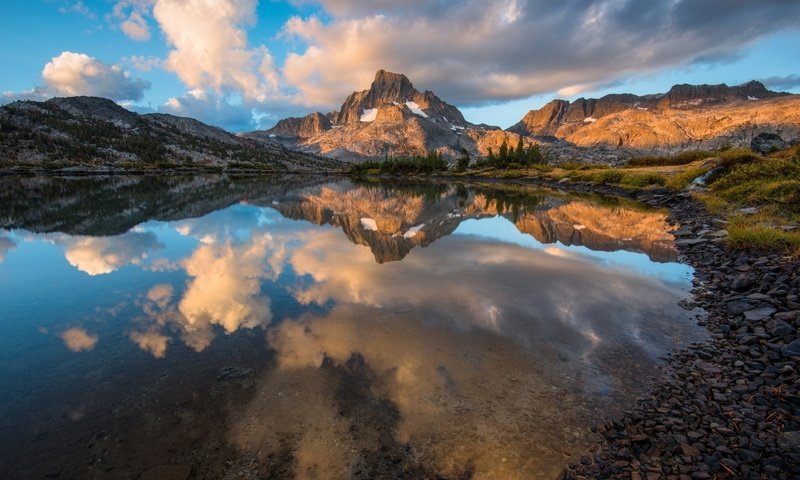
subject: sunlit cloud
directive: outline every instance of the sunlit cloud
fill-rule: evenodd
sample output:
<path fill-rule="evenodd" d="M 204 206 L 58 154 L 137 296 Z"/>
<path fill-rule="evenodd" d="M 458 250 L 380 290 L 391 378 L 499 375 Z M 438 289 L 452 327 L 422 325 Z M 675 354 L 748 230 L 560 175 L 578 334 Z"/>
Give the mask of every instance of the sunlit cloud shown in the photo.
<path fill-rule="evenodd" d="M 19 99 L 43 100 L 55 96 L 72 96 L 83 95 L 103 97 L 118 101 L 127 100 L 142 100 L 145 91 L 151 86 L 148 81 L 133 77 L 119 65 L 105 63 L 86 54 L 64 51 L 45 65 L 41 74 L 44 84 L 23 92 L 7 92 L 3 94 L 3 102 Z"/>
<path fill-rule="evenodd" d="M 270 52 L 263 46 L 253 48 L 249 47 L 245 28 L 256 22 L 256 0 L 156 0 L 153 9 L 153 14 L 172 49 L 166 58 L 165 67 L 176 74 L 190 89 L 210 89 L 219 94 L 231 88 L 247 99 L 263 101 L 278 89 L 278 77 Z"/>

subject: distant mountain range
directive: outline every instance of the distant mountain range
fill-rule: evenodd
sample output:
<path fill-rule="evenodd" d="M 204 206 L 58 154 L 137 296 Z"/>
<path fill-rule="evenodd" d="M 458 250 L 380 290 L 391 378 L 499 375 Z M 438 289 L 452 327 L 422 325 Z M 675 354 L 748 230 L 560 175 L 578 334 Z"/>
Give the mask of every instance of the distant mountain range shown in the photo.
<path fill-rule="evenodd" d="M 277 140 L 294 149 L 342 158 L 378 157 L 436 150 L 453 157 L 463 148 L 474 155 L 486 155 L 490 147 L 496 150 L 504 140 L 514 146 L 521 136 L 525 142 L 539 142 L 556 155 L 566 157 L 611 159 L 652 151 L 670 152 L 690 148 L 718 148 L 724 146 L 749 146 L 754 137 L 764 133 L 777 135 L 788 144 L 800 141 L 800 95 L 770 91 L 756 81 L 733 87 L 725 85 L 675 85 L 667 93 L 654 95 L 612 94 L 598 99 L 554 100 L 538 110 L 532 110 L 518 123 L 504 131 L 497 127 L 469 124 L 457 108 L 444 102 L 432 92 L 419 93 L 405 75 L 379 70 L 369 90 L 352 93 L 337 111 L 326 114 L 316 112 L 301 118 L 286 118 L 269 130 L 247 133 L 246 137 Z"/>
<path fill-rule="evenodd" d="M 139 114 L 128 111 L 111 100 L 95 97 L 52 98 L 46 102 L 19 101 L 0 107 L 0 169 L 58 168 L 101 171 L 119 169 L 129 170 L 167 169 L 253 170 L 274 172 L 331 170 L 342 167 L 340 163 L 332 159 L 295 151 L 270 140 L 241 137 L 192 119 L 165 114 Z"/>
<path fill-rule="evenodd" d="M 663 95 L 611 94 L 598 99 L 554 100 L 537 110 L 530 110 L 521 121 L 507 129 L 468 122 L 459 110 L 429 91 L 419 92 L 405 75 L 378 70 L 369 89 L 349 94 L 338 111 L 282 119 L 273 128 L 236 135 L 192 119 L 163 114 L 136 114 L 107 99 L 92 97 L 55 98 L 44 102 L 22 101 L 0 107 L 0 168 L 29 168 L 43 165 L 95 169 L 205 169 L 277 171 L 330 171 L 344 168 L 342 161 L 424 153 L 432 149 L 454 158 L 463 149 L 473 156 L 485 156 L 506 141 L 509 145 L 538 143 L 551 158 L 614 162 L 633 155 L 655 152 L 669 153 L 686 149 L 750 146 L 754 139 L 770 138 L 770 145 L 787 145 L 800 142 L 800 95 L 770 91 L 756 80 L 739 86 L 715 85 L 676 85 Z"/>

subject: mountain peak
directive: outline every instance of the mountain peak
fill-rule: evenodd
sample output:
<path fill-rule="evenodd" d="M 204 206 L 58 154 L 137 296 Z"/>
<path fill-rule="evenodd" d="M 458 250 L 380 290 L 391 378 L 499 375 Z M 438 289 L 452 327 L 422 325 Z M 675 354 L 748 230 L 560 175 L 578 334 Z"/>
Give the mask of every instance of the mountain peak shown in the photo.
<path fill-rule="evenodd" d="M 366 96 L 369 100 L 376 104 L 381 101 L 390 102 L 394 101 L 399 102 L 403 102 L 420 93 L 414 87 L 409 78 L 402 74 L 390 72 L 381 69 L 377 71 L 374 79 Z"/>

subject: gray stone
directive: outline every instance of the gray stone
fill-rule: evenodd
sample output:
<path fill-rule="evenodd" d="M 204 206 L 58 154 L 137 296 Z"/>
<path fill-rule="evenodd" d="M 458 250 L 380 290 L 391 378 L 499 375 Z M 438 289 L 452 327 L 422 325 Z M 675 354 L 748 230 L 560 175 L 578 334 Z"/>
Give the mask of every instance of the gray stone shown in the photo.
<path fill-rule="evenodd" d="M 735 300 L 727 303 L 726 306 L 728 314 L 733 316 L 742 314 L 746 311 L 751 310 L 753 306 L 752 304 L 746 301 L 740 300 Z"/>
<path fill-rule="evenodd" d="M 252 374 L 253 370 L 249 368 L 237 367 L 225 367 L 220 370 L 216 380 L 227 380 L 243 378 L 248 376 Z"/>
<path fill-rule="evenodd" d="M 781 150 L 786 149 L 789 145 L 780 135 L 773 133 L 763 132 L 752 139 L 750 147 L 754 152 L 765 155 Z"/>
<path fill-rule="evenodd" d="M 758 207 L 745 207 L 747 208 L 742 208 L 737 211 L 740 213 L 750 215 L 757 213 L 758 213 L 759 209 Z"/>
<path fill-rule="evenodd" d="M 784 356 L 800 356 L 800 338 L 784 346 L 781 351 Z"/>
<path fill-rule="evenodd" d="M 771 315 L 775 313 L 777 309 L 771 308 L 761 308 L 757 309 L 744 312 L 745 320 L 753 322 L 754 321 L 760 321 L 771 317 Z"/>
<path fill-rule="evenodd" d="M 786 322 L 779 319 L 768 321 L 767 326 L 767 330 L 771 336 L 776 337 L 784 337 L 790 334 L 794 331 L 794 328 Z"/>
<path fill-rule="evenodd" d="M 800 450 L 800 431 L 790 431 L 781 433 L 778 437 L 778 446 L 783 449 L 789 451 L 796 451 Z"/>

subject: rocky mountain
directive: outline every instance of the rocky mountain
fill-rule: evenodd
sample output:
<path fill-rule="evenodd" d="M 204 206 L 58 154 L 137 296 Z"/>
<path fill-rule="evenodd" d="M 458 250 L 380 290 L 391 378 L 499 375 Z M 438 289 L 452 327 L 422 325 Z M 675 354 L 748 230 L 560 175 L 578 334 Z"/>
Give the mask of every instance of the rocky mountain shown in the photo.
<path fill-rule="evenodd" d="M 611 94 L 598 99 L 554 100 L 537 110 L 532 110 L 518 123 L 507 130 L 541 140 L 560 141 L 576 147 L 610 147 L 643 150 L 678 150 L 688 148 L 717 148 L 724 145 L 747 146 L 761 133 L 775 134 L 790 142 L 800 140 L 800 96 L 770 91 L 759 82 L 753 81 L 739 86 L 715 85 L 675 85 L 665 94 L 639 96 L 630 94 Z"/>
<path fill-rule="evenodd" d="M 232 170 L 241 169 L 265 171 L 310 171 L 331 170 L 339 168 L 339 163 L 331 159 L 294 151 L 270 139 L 241 137 L 192 119 L 165 114 L 138 114 L 127 110 L 110 100 L 96 97 L 52 98 L 46 102 L 20 101 L 0 107 L 0 169 L 61 168 L 102 170 L 116 169 L 141 170 L 160 168 Z"/>
<path fill-rule="evenodd" d="M 504 131 L 497 127 L 470 124 L 456 107 L 445 102 L 430 91 L 419 92 L 405 75 L 378 70 L 369 89 L 353 93 L 347 97 L 339 110 L 328 115 L 313 113 L 305 117 L 281 120 L 275 127 L 265 131 L 251 132 L 245 135 L 250 138 L 271 138 L 276 139 L 297 150 L 345 159 L 421 154 L 433 149 L 447 156 L 456 156 L 463 147 L 473 155 L 486 156 L 490 147 L 496 152 L 503 141 L 515 146 L 520 137 L 517 133 Z M 530 139 L 524 139 L 526 144 L 535 142 Z"/>

